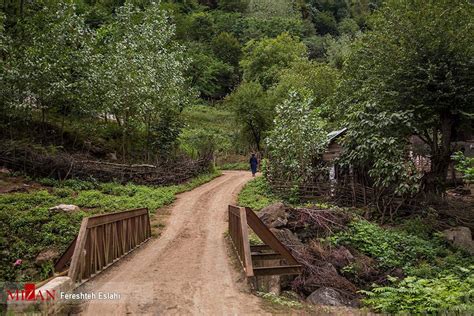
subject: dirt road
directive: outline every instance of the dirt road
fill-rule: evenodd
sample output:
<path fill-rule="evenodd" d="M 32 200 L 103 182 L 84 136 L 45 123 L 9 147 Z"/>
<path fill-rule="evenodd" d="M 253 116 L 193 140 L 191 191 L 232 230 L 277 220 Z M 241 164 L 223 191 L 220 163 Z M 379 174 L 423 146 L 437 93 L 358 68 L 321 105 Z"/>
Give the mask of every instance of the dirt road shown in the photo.
<path fill-rule="evenodd" d="M 151 241 L 88 283 L 80 291 L 99 293 L 118 293 L 121 298 L 114 301 L 90 300 L 82 307 L 84 315 L 122 315 L 126 314 L 175 315 L 180 314 L 207 315 L 266 314 L 260 307 L 260 300 L 249 293 L 246 284 L 237 271 L 229 255 L 224 235 L 227 228 L 227 205 L 234 202 L 239 191 L 251 177 L 249 172 L 229 171 L 218 178 L 189 192 L 181 194 L 172 207 L 171 216 L 161 237 Z"/>

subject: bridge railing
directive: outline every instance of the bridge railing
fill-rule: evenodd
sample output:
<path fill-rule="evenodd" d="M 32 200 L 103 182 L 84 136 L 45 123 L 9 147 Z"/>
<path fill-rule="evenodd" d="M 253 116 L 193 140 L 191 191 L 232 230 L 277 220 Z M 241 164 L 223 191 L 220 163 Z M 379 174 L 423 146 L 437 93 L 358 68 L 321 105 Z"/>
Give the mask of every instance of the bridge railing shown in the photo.
<path fill-rule="evenodd" d="M 151 237 L 151 230 L 149 214 L 147 208 L 141 208 L 120 212 L 104 214 L 83 218 L 78 235 L 55 265 L 56 272 L 63 270 L 70 261 L 68 276 L 76 283 L 82 283 L 100 272 L 139 246 Z"/>
<path fill-rule="evenodd" d="M 302 267 L 287 248 L 276 237 L 254 212 L 249 208 L 240 207 L 229 205 L 228 209 L 229 219 L 229 233 L 233 244 L 245 273 L 247 277 L 270 275 L 284 275 L 297 274 L 301 273 Z M 280 264 L 276 266 L 270 266 L 258 267 L 254 266 L 254 262 L 263 260 L 280 260 Z M 250 245 L 248 226 L 259 237 L 263 244 L 257 245 Z"/>

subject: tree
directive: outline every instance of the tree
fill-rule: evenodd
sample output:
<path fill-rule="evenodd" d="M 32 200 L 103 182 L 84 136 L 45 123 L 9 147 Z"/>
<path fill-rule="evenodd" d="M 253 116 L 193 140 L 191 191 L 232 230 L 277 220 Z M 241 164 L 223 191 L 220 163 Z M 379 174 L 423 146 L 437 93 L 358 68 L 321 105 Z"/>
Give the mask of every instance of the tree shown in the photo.
<path fill-rule="evenodd" d="M 311 99 L 311 109 L 315 109 L 319 108 L 322 112 L 326 110 L 323 106 L 327 99 L 335 93 L 339 78 L 339 72 L 326 64 L 310 61 L 303 60 L 295 63 L 290 68 L 282 70 L 278 82 L 269 92 L 272 104 L 280 104 L 286 99 L 291 91 L 295 91 L 300 92 L 304 91 L 308 92 Z"/>
<path fill-rule="evenodd" d="M 248 6 L 249 0 L 218 0 L 218 8 L 225 11 L 234 12 L 245 12 Z"/>
<path fill-rule="evenodd" d="M 238 66 L 239 61 L 242 54 L 241 46 L 238 40 L 232 35 L 226 32 L 222 32 L 212 40 L 212 48 L 215 55 L 223 61 L 228 63 L 234 66 Z"/>
<path fill-rule="evenodd" d="M 184 48 L 174 41 L 174 26 L 170 24 L 164 11 L 160 9 L 159 4 L 152 4 L 144 11 L 128 2 L 123 6 L 119 8 L 112 22 L 101 27 L 98 31 L 96 53 L 89 78 L 91 95 L 95 96 L 99 102 L 103 103 L 105 112 L 114 114 L 118 123 L 122 129 L 122 144 L 124 158 L 130 146 L 129 135 L 136 126 L 145 126 L 147 137 L 147 152 L 157 143 L 152 140 L 153 132 L 159 131 L 162 135 L 154 136 L 165 142 L 159 143 L 161 155 L 171 150 L 171 144 L 178 138 L 175 131 L 179 124 L 175 123 L 176 117 L 187 102 L 189 93 L 186 88 L 184 73 L 188 62 L 184 55 Z"/>
<path fill-rule="evenodd" d="M 452 143 L 463 121 L 472 120 L 467 113 L 473 113 L 474 79 L 473 41 L 474 26 L 471 22 L 474 11 L 474 7 L 469 1 L 461 0 L 400 1 L 390 0 L 374 18 L 371 24 L 371 30 L 358 41 L 349 57 L 341 86 L 338 90 L 342 97 L 339 103 L 342 108 L 349 108 L 351 113 L 348 120 L 349 132 L 347 136 L 348 158 L 350 162 L 368 162 L 375 180 L 386 187 L 395 186 L 399 189 L 406 188 L 407 184 L 400 172 L 409 176 L 406 146 L 411 135 L 416 135 L 430 147 L 431 170 L 423 177 L 424 190 L 432 192 L 444 192 L 448 166 L 453 149 Z"/>
<path fill-rule="evenodd" d="M 312 19 L 316 29 L 316 32 L 321 35 L 331 34 L 332 35 L 338 35 L 338 31 L 336 19 L 334 17 L 330 12 L 315 12 Z"/>
<path fill-rule="evenodd" d="M 190 66 L 186 73 L 191 82 L 191 86 L 199 92 L 200 97 L 210 99 L 219 99 L 224 97 L 238 82 L 238 77 L 233 66 L 223 61 L 207 51 L 206 46 L 204 46 L 194 42 L 195 43 L 188 43 L 187 55 L 191 58 Z"/>
<path fill-rule="evenodd" d="M 28 107 L 33 107 L 41 109 L 44 122 L 48 111 L 59 111 L 66 115 L 72 111 L 81 112 L 81 108 L 74 108 L 78 103 L 80 93 L 79 89 L 81 78 L 85 75 L 90 59 L 90 50 L 87 42 L 91 32 L 85 26 L 83 18 L 75 14 L 75 7 L 70 4 L 52 4 L 52 7 L 44 6 L 27 19 L 21 21 L 17 26 L 17 31 L 20 35 L 15 42 L 15 49 L 11 53 L 8 63 L 8 69 L 16 69 L 16 73 L 9 77 L 16 94 L 16 102 Z"/>
<path fill-rule="evenodd" d="M 314 160 L 326 147 L 326 134 L 324 121 L 320 118 L 318 109 L 313 109 L 311 105 L 312 101 L 308 90 L 300 92 L 291 91 L 283 102 L 277 105 L 274 126 L 266 140 L 271 160 L 268 172 L 273 176 L 278 178 L 289 179 L 296 181 L 304 181 L 312 176 L 314 169 Z"/>
<path fill-rule="evenodd" d="M 283 33 L 275 38 L 266 38 L 258 41 L 252 40 L 245 45 L 244 50 L 244 55 L 240 63 L 243 70 L 243 76 L 245 81 L 258 81 L 265 89 L 277 82 L 280 71 L 297 61 L 304 60 L 307 56 L 306 46 L 298 40 L 287 33 Z"/>
<path fill-rule="evenodd" d="M 341 34 L 346 34 L 350 36 L 354 36 L 356 33 L 360 31 L 359 25 L 358 25 L 356 21 L 350 18 L 346 18 L 344 19 L 338 23 L 338 33 Z"/>
<path fill-rule="evenodd" d="M 261 143 L 264 137 L 265 133 L 269 128 L 271 124 L 272 110 L 270 105 L 266 101 L 266 95 L 261 85 L 256 82 L 243 82 L 238 88 L 238 89 L 231 94 L 229 98 L 230 103 L 235 113 L 239 126 L 241 126 L 242 133 L 258 151 L 262 150 Z"/>

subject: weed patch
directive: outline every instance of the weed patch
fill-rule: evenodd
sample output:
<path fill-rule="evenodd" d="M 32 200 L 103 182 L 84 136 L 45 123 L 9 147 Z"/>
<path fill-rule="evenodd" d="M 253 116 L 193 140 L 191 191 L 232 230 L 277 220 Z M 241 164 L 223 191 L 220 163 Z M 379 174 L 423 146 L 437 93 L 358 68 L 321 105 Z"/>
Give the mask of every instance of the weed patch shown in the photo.
<path fill-rule="evenodd" d="M 267 206 L 280 201 L 280 199 L 272 194 L 269 185 L 264 177 L 260 176 L 248 182 L 239 194 L 238 199 L 238 204 L 241 206 L 251 207 L 254 211 L 258 211 Z"/>
<path fill-rule="evenodd" d="M 52 272 L 54 258 L 45 262 L 37 262 L 36 257 L 45 249 L 54 248 L 61 254 L 77 234 L 82 218 L 95 214 L 145 207 L 149 209 L 152 214 L 159 208 L 173 202 L 176 194 L 190 190 L 218 176 L 220 172 L 214 172 L 209 174 L 201 175 L 184 184 L 164 187 L 155 187 L 131 184 L 103 183 L 75 180 L 67 180 L 62 182 L 51 179 L 41 179 L 37 181 L 48 188 L 28 193 L 12 193 L 0 195 L 0 280 L 11 281 L 37 281 L 47 278 Z M 53 211 L 48 209 L 59 204 L 73 204 L 79 206 L 82 210 L 78 212 L 68 213 Z"/>

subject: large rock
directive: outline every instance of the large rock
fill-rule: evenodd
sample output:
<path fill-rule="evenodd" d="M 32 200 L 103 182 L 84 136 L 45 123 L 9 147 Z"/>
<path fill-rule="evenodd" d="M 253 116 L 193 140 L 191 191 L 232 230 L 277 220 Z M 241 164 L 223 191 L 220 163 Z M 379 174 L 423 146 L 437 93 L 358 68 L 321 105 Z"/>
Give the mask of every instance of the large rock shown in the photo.
<path fill-rule="evenodd" d="M 321 287 L 309 295 L 306 299 L 307 302 L 314 305 L 342 306 L 350 305 L 350 302 L 345 299 L 338 291 L 332 288 L 328 287 Z"/>
<path fill-rule="evenodd" d="M 442 232 L 445 239 L 452 243 L 452 245 L 469 253 L 474 256 L 474 242 L 472 239 L 472 234 L 470 229 L 467 227 L 458 226 L 460 227 L 453 227 L 455 228 L 448 229 Z"/>
<path fill-rule="evenodd" d="M 74 205 L 63 204 L 59 204 L 59 205 L 52 207 L 48 210 L 58 212 L 64 212 L 68 213 L 78 211 L 81 209 L 78 206 Z"/>
<path fill-rule="evenodd" d="M 35 263 L 39 265 L 41 265 L 41 264 L 49 261 L 53 261 L 59 257 L 60 255 L 60 253 L 55 249 L 46 249 L 38 254 L 35 260 Z"/>
<path fill-rule="evenodd" d="M 285 228 L 283 229 L 270 228 L 270 230 L 277 238 L 281 242 L 286 246 L 289 248 L 294 249 L 300 249 L 304 247 L 304 245 L 295 234 L 288 229 Z"/>
<path fill-rule="evenodd" d="M 262 209 L 258 214 L 261 220 L 270 228 L 275 228 L 285 226 L 288 222 L 288 216 L 285 209 L 285 205 L 280 202 L 268 206 Z"/>

